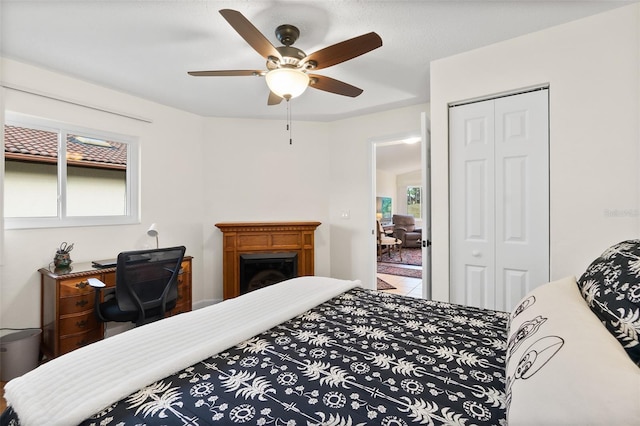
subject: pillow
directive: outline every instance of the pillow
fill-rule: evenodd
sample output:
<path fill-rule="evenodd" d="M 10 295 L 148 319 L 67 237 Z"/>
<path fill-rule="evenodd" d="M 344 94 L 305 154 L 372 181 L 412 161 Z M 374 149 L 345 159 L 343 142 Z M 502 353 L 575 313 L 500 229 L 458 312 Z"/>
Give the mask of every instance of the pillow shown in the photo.
<path fill-rule="evenodd" d="M 640 365 L 640 240 L 628 240 L 615 245 L 608 249 L 589 266 L 578 282 L 581 293 L 593 312 L 602 320 L 609 332 L 613 334 L 636 364 Z"/>
<path fill-rule="evenodd" d="M 589 308 L 580 294 L 574 276 L 538 287 L 520 302 L 512 313 L 507 345 L 506 384 L 507 406 L 507 421 L 508 425 L 637 425 L 640 418 L 640 370 L 630 359 L 624 350 Z"/>

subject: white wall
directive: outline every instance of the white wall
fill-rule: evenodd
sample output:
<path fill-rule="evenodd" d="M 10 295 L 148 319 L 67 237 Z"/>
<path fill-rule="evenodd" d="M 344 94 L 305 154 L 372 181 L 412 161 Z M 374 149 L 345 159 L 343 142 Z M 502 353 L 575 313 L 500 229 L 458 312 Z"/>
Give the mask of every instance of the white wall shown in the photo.
<path fill-rule="evenodd" d="M 202 153 L 203 119 L 195 115 L 149 102 L 121 93 L 41 69 L 4 59 L 1 65 L 3 83 L 38 91 L 151 119 L 151 124 L 8 89 L 4 91 L 4 103 L 7 110 L 71 123 L 97 129 L 138 136 L 141 152 L 141 223 L 136 225 L 40 229 L 34 230 L 8 230 L 3 233 L 5 246 L 0 286 L 0 326 L 5 327 L 34 327 L 40 324 L 40 279 L 37 270 L 51 262 L 56 249 L 62 241 L 76 243 L 71 258 L 76 262 L 115 256 L 119 251 L 140 248 L 154 243 L 145 233 L 151 222 L 157 222 L 160 232 L 160 246 L 183 244 L 187 247 L 187 253 L 194 256 L 193 271 L 194 301 L 202 300 L 204 291 L 202 272 L 204 260 L 202 256 L 203 188 L 203 171 L 205 162 Z"/>
<path fill-rule="evenodd" d="M 640 91 L 640 5 L 636 4 L 434 62 L 431 66 L 432 181 L 433 277 L 433 298 L 439 300 L 449 300 L 448 128 L 447 107 L 449 103 L 546 83 L 550 85 L 550 171 L 551 279 L 581 274 L 589 263 L 611 244 L 625 239 L 638 237 L 638 195 Z"/>
<path fill-rule="evenodd" d="M 205 269 L 207 293 L 212 290 L 211 296 L 215 299 L 222 300 L 222 232 L 214 225 L 219 222 L 306 221 L 318 221 L 322 223 L 315 231 L 315 275 L 330 276 L 330 234 L 329 195 L 330 191 L 329 146 L 325 123 L 294 122 L 295 131 L 292 145 L 282 120 L 254 120 L 210 118 L 206 120 L 203 156 L 207 159 L 204 175 L 205 220 L 203 224 L 203 232 L 205 239 L 205 251 L 202 255 L 214 262 Z"/>
<path fill-rule="evenodd" d="M 364 285 L 373 288 L 375 281 L 376 240 L 375 233 L 375 195 L 373 191 L 373 183 L 375 179 L 372 173 L 373 142 L 393 139 L 399 134 L 421 134 L 420 113 L 428 110 L 428 103 L 409 107 L 337 121 L 329 123 L 330 165 L 330 203 L 331 241 L 330 252 L 331 276 L 344 279 L 361 279 Z M 343 219 L 340 214 L 345 211 L 350 211 L 349 219 Z"/>
<path fill-rule="evenodd" d="M 392 199 L 392 214 L 396 212 L 398 207 L 397 204 L 398 200 L 397 198 L 396 175 L 393 173 L 382 170 L 376 170 L 376 197 L 388 197 Z"/>

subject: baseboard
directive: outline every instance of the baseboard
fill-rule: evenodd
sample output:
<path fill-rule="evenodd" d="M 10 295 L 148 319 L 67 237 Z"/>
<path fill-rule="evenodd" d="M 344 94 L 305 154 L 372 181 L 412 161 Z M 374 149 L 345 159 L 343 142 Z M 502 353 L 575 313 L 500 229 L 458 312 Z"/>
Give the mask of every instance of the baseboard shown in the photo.
<path fill-rule="evenodd" d="M 114 336 L 135 327 L 134 323 L 128 322 L 107 322 L 105 328 L 104 335 L 104 339 L 109 337 Z"/>
<path fill-rule="evenodd" d="M 215 299 L 208 299 L 210 300 L 205 300 L 192 303 L 192 310 L 195 310 L 199 309 L 216 304 L 222 301 L 223 300 Z"/>

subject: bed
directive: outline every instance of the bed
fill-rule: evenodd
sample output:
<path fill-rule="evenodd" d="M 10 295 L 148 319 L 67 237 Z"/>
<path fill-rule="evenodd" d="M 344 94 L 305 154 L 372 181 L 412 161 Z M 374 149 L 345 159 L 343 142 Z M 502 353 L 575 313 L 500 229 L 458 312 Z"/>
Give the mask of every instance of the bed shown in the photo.
<path fill-rule="evenodd" d="M 292 425 L 376 425 L 445 424 L 460 425 L 637 424 L 640 419 L 640 369 L 630 354 L 628 336 L 624 346 L 589 306 L 597 299 L 589 269 L 578 283 L 573 276 L 537 288 L 509 313 L 404 297 L 362 288 L 359 282 L 317 277 L 299 277 L 215 305 L 167 319 L 122 333 L 55 359 L 6 384 L 6 397 L 10 407 L 1 417 L 1 425 L 198 425 L 223 424 Z"/>

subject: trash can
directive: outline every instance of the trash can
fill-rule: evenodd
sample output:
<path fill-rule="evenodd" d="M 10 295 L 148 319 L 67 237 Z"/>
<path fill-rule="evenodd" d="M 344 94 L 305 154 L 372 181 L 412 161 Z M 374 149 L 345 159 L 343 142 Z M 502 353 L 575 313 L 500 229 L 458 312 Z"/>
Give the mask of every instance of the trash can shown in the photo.
<path fill-rule="evenodd" d="M 20 376 L 37 367 L 39 360 L 41 329 L 26 329 L 21 331 L 0 337 L 0 381 L 6 382 L 16 377 Z"/>

